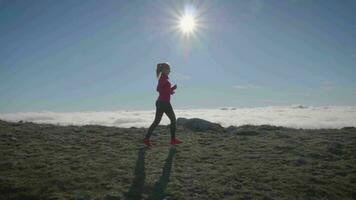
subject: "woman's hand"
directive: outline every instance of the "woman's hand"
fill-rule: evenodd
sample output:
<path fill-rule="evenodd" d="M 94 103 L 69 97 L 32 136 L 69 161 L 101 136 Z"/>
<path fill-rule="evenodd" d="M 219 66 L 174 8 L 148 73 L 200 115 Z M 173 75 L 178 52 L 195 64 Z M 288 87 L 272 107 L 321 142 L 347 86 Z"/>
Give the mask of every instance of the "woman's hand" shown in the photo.
<path fill-rule="evenodd" d="M 174 91 L 177 87 L 176 83 L 171 89 L 171 94 L 172 94 L 176 93 Z"/>

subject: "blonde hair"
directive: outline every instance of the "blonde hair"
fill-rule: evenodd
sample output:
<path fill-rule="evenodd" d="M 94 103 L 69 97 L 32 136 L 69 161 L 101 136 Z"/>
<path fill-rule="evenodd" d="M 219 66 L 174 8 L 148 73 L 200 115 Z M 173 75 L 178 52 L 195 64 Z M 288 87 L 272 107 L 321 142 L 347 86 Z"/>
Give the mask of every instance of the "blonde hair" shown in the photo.
<path fill-rule="evenodd" d="M 156 76 L 158 80 L 161 76 L 161 73 L 162 75 L 164 69 L 166 68 L 170 68 L 170 66 L 167 62 L 165 63 L 158 63 L 157 65 L 156 72 Z"/>

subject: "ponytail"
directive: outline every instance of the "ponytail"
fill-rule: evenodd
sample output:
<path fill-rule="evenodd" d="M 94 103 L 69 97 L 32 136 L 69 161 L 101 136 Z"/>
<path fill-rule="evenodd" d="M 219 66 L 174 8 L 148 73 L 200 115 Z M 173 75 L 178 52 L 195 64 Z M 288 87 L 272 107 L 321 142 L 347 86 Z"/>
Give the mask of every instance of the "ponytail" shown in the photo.
<path fill-rule="evenodd" d="M 170 67 L 168 63 L 158 63 L 156 69 L 156 75 L 157 79 L 161 79 L 160 78 L 163 72 L 163 68 L 164 70 L 167 66 L 168 68 Z"/>
<path fill-rule="evenodd" d="M 158 63 L 157 65 L 156 72 L 156 76 L 158 80 L 160 78 L 163 71 L 163 69 L 161 63 Z"/>

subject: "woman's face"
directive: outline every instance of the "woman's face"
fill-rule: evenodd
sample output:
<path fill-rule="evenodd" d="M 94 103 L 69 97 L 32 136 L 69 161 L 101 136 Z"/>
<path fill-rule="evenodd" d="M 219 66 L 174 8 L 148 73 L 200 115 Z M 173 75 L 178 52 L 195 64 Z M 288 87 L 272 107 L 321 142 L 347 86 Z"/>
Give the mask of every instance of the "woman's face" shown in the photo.
<path fill-rule="evenodd" d="M 163 73 L 167 75 L 170 73 L 170 68 L 164 68 Z"/>

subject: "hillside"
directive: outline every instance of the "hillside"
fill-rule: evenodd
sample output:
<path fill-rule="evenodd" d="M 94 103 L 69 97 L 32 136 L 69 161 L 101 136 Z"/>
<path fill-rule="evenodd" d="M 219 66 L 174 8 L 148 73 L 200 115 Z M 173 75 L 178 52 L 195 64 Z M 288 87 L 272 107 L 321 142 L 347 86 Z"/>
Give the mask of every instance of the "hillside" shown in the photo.
<path fill-rule="evenodd" d="M 5 199 L 165 199 L 314 199 L 356 199 L 356 128 L 307 130 L 283 128 L 265 125 L 261 126 L 240 126 L 236 132 L 222 131 L 194 131 L 177 125 L 177 135 L 184 143 L 176 147 L 169 146 L 169 126 L 158 126 L 152 138 L 155 147 L 148 149 L 141 143 L 147 129 L 141 128 L 121 128 L 92 125 L 80 126 L 60 126 L 47 124 L 0 122 L 0 198 Z"/>

